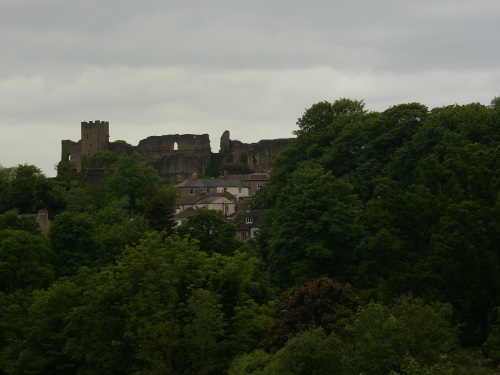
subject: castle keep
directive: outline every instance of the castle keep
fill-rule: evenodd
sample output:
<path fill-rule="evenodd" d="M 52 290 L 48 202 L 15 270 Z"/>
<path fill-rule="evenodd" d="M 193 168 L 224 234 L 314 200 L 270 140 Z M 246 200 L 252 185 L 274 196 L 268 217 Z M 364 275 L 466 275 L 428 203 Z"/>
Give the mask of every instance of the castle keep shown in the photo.
<path fill-rule="evenodd" d="M 188 178 L 195 172 L 200 176 L 221 173 L 225 170 L 235 174 L 241 173 L 270 172 L 275 155 L 288 143 L 289 139 L 262 140 L 256 143 L 245 143 L 235 140 L 231 140 L 229 131 L 224 132 L 220 140 L 220 150 L 216 153 L 212 152 L 210 145 L 210 139 L 208 134 L 195 135 L 191 134 L 152 136 L 142 139 L 136 147 L 122 141 L 109 142 L 109 121 L 98 121 L 81 122 L 81 139 L 77 142 L 63 139 L 61 161 L 71 161 L 77 170 L 81 172 L 83 158 L 91 156 L 98 152 L 130 153 L 137 152 L 145 163 L 153 166 L 164 181 L 174 183 Z"/>

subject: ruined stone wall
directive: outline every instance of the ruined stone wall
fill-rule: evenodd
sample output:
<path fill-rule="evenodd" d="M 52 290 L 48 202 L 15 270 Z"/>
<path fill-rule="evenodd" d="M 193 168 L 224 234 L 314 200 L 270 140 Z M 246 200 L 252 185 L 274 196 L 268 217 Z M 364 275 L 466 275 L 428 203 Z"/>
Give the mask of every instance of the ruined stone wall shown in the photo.
<path fill-rule="evenodd" d="M 235 140 L 231 140 L 229 133 L 226 131 L 221 138 L 221 146 L 219 159 L 225 165 L 223 169 L 233 170 L 235 169 L 243 171 L 246 167 L 246 172 L 263 172 L 270 173 L 274 158 L 280 150 L 288 144 L 289 139 L 262 140 L 256 143 L 245 143 Z"/>
<path fill-rule="evenodd" d="M 262 140 L 256 143 L 253 150 L 254 152 L 253 156 L 254 172 L 265 172 L 270 173 L 274 159 L 281 149 L 283 149 L 289 143 L 290 139 L 275 139 L 273 140 Z"/>
<path fill-rule="evenodd" d="M 135 151 L 135 147 L 123 141 L 116 141 L 114 142 L 110 142 L 108 148 L 110 152 L 115 152 L 113 153 L 121 154 L 125 153 L 127 154 L 131 154 Z"/>
<path fill-rule="evenodd" d="M 190 177 L 195 171 L 197 175 L 203 176 L 207 174 L 208 161 L 210 160 L 210 154 L 205 154 L 187 153 L 175 153 L 166 155 L 150 163 L 158 172 L 163 181 L 175 183 L 182 181 Z"/>
<path fill-rule="evenodd" d="M 142 159 L 157 169 L 159 176 L 166 182 L 178 182 L 190 177 L 193 171 L 200 175 L 205 175 L 206 171 L 211 155 L 210 139 L 208 134 L 196 135 L 190 134 L 176 135 L 151 136 L 141 141 L 135 149 L 140 155 Z"/>
<path fill-rule="evenodd" d="M 172 135 L 152 136 L 140 141 L 136 149 L 144 158 L 153 160 L 161 158 L 168 155 L 173 155 L 176 153 L 184 153 L 209 154 L 211 153 L 209 134 L 196 135 L 190 134 L 179 135 Z"/>
<path fill-rule="evenodd" d="M 109 142 L 109 123 L 103 121 L 81 122 L 81 140 L 77 142 L 66 140 L 62 141 L 62 160 L 71 160 L 80 172 L 82 163 L 82 156 L 92 155 L 99 151 L 109 151 L 119 154 L 124 153 L 131 154 L 135 152 L 139 153 L 143 161 L 153 166 L 158 172 L 163 181 L 175 183 L 190 177 L 194 171 L 201 176 L 216 173 L 221 173 L 226 169 L 234 173 L 269 172 L 276 154 L 288 143 L 289 139 L 265 140 L 248 144 L 235 140 L 231 140 L 229 131 L 225 131 L 221 138 L 220 149 L 218 153 L 212 153 L 210 145 L 210 139 L 208 134 L 195 135 L 191 134 L 152 136 L 140 141 L 136 147 L 122 141 Z M 101 173 L 94 173 L 92 177 L 93 184 L 97 184 Z"/>
<path fill-rule="evenodd" d="M 81 141 L 76 142 L 69 140 L 62 140 L 61 155 L 61 161 L 69 161 L 73 162 L 77 170 L 80 171 L 81 167 L 82 150 Z"/>

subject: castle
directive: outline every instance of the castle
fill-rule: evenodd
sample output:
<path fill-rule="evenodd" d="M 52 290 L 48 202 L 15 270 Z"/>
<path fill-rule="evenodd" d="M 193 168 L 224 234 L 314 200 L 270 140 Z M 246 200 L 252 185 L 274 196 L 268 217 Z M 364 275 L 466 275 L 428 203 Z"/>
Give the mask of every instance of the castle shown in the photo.
<path fill-rule="evenodd" d="M 151 165 L 157 170 L 159 175 L 165 182 L 174 183 L 189 178 L 195 171 L 199 176 L 212 175 L 226 171 L 236 174 L 240 173 L 269 172 L 275 156 L 282 148 L 288 144 L 289 139 L 262 140 L 256 143 L 245 143 L 235 140 L 231 140 L 229 130 L 223 133 L 220 140 L 220 150 L 216 153 L 211 151 L 209 134 L 194 135 L 192 134 L 152 136 L 142 139 L 136 147 L 122 141 L 109 142 L 109 121 L 98 121 L 81 122 L 81 139 L 77 142 L 63 139 L 61 161 L 71 161 L 77 170 L 81 172 L 83 159 L 99 152 L 128 153 L 137 152 L 145 163 Z"/>

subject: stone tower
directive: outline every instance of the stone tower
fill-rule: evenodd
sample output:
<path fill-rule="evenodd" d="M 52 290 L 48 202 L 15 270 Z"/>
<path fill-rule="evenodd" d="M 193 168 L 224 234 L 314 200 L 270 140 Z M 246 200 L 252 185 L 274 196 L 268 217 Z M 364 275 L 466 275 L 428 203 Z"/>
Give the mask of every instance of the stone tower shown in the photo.
<path fill-rule="evenodd" d="M 89 156 L 94 154 L 100 151 L 109 151 L 109 122 L 96 120 L 94 123 L 93 121 L 87 122 L 81 122 L 81 136 L 82 152 L 82 156 Z"/>

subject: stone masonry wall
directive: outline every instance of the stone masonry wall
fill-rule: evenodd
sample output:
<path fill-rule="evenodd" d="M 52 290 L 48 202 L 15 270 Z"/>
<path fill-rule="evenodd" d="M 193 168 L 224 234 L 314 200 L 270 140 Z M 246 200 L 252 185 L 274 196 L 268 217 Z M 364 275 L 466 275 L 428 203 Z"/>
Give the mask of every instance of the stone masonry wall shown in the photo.
<path fill-rule="evenodd" d="M 195 135 L 194 134 L 151 136 L 141 140 L 137 146 L 133 146 L 123 141 L 109 142 L 109 123 L 104 121 L 81 122 L 82 133 L 82 139 L 77 142 L 63 139 L 61 160 L 71 160 L 79 172 L 81 168 L 82 156 L 92 155 L 99 151 L 109 151 L 117 153 L 139 153 L 143 161 L 153 166 L 165 182 L 175 183 L 190 177 L 194 171 L 201 177 L 215 171 L 221 173 L 226 169 L 242 173 L 253 172 L 269 172 L 276 154 L 288 143 L 289 139 L 264 140 L 254 143 L 247 144 L 239 141 L 231 140 L 229 131 L 225 131 L 221 138 L 220 149 L 218 153 L 212 153 L 210 145 L 210 139 L 208 134 Z"/>

